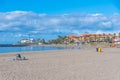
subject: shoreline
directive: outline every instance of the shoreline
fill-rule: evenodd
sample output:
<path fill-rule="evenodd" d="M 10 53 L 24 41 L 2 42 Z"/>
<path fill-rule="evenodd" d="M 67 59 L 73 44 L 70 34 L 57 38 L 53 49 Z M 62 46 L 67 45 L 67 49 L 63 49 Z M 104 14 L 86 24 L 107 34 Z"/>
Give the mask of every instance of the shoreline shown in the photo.
<path fill-rule="evenodd" d="M 87 45 L 78 45 L 80 46 L 74 45 L 69 45 L 57 44 L 54 44 L 50 45 L 38 45 L 26 46 L 29 47 L 36 47 L 34 46 L 43 47 L 60 47 L 64 49 L 55 49 L 56 50 L 77 50 L 78 48 L 78 50 L 91 49 L 96 49 L 98 47 L 97 45 L 95 46 L 85 44 Z M 45 49 L 43 50 L 37 50 L 33 51 L 35 50 L 31 51 L 32 50 L 28 51 L 29 50 L 23 51 L 19 51 L 21 50 L 14 52 L 2 52 L 4 53 L 1 52 L 0 54 L 7 54 L 11 53 L 9 54 L 14 53 L 22 53 L 27 52 L 25 53 L 34 52 L 47 51 L 54 51 L 54 49 L 50 49 L 52 50 L 47 49 L 49 50 Z M 101 46 L 102 49 L 108 48 L 111 49 L 112 47 L 104 47 Z M 23 48 L 25 47 L 21 47 L 19 48 Z M 113 47 L 114 48 L 115 48 L 117 47 Z M 4 48 L 6 48 L 5 46 Z M 9 48 L 8 46 L 7 48 Z M 15 48 L 14 46 L 13 48 Z M 100 47 L 100 44 L 99 46 Z"/>
<path fill-rule="evenodd" d="M 89 46 L 91 47 L 86 46 L 88 47 L 84 46 L 79 49 L 80 48 L 71 48 L 71 46 L 67 47 L 69 48 L 61 49 L 59 49 L 55 50 L 57 49 L 53 50 L 45 50 L 31 51 L 24 51 L 12 52 L 0 53 L 0 55 L 6 54 L 10 54 L 23 53 L 29 53 L 27 54 L 32 53 L 39 53 L 44 52 L 42 53 L 47 52 L 54 52 L 59 51 L 57 52 L 62 51 L 70 51 L 68 50 L 73 51 L 82 51 L 89 50 L 87 51 L 91 50 L 96 52 L 96 46 L 94 47 Z M 101 48 L 104 53 L 104 51 L 107 52 L 107 50 L 112 51 L 110 50 L 114 50 L 114 49 L 118 51 L 119 48 L 115 47 L 110 47 L 112 48 Z M 43 45 L 41 46 L 45 46 L 58 47 L 62 47 L 58 45 L 57 46 L 49 45 L 48 45 Z M 63 48 L 65 47 L 64 45 Z M 72 47 L 74 47 L 73 45 Z M 101 53 L 102 53 L 102 52 L 101 51 Z"/>

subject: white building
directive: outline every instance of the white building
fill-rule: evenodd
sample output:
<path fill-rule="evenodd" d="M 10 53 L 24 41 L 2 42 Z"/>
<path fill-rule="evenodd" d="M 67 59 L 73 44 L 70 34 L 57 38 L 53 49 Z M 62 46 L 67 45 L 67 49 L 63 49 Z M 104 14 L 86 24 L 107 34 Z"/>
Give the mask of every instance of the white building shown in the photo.
<path fill-rule="evenodd" d="M 19 42 L 22 44 L 29 43 L 33 43 L 33 39 L 32 38 L 30 39 L 23 39 Z"/>

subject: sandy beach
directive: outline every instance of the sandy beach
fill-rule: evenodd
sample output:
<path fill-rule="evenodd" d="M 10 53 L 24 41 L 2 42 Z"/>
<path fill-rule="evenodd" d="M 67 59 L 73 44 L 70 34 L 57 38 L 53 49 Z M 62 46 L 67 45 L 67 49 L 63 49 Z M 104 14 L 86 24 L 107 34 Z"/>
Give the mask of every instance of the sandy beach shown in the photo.
<path fill-rule="evenodd" d="M 16 53 L 0 54 L 0 80 L 120 80 L 120 49 L 118 48 L 107 48 L 101 49 L 104 51 L 100 53 L 96 52 L 96 49 L 92 48 L 90 49 L 76 49 L 60 50 L 48 51 L 30 52 L 25 52 L 20 54 L 24 56 L 29 59 L 28 60 L 22 61 L 13 61 L 14 58 Z"/>

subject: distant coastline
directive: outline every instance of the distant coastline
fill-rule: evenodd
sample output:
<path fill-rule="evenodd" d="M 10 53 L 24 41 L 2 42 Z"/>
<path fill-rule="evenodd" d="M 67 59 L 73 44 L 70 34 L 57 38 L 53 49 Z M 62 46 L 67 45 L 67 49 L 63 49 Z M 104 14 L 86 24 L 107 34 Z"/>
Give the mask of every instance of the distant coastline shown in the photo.
<path fill-rule="evenodd" d="M 0 47 L 20 47 L 29 46 L 29 44 L 0 44 Z"/>

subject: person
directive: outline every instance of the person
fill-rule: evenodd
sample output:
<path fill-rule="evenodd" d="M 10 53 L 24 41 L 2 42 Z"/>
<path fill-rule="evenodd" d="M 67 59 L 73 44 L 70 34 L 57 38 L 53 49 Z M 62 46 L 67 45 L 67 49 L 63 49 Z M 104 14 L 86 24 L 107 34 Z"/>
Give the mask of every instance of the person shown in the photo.
<path fill-rule="evenodd" d="M 21 55 L 20 54 L 16 54 L 16 60 L 21 60 Z"/>

